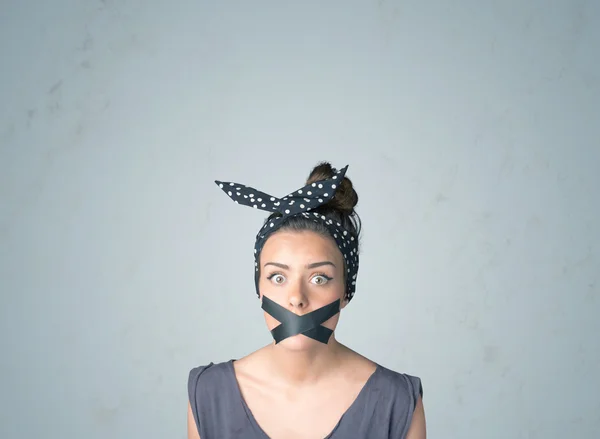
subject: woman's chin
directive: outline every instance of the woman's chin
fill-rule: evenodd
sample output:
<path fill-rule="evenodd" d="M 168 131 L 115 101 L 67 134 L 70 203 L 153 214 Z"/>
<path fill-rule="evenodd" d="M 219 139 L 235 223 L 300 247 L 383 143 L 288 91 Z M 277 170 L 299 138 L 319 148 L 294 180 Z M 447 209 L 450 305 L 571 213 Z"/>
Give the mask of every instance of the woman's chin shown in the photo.
<path fill-rule="evenodd" d="M 287 338 L 276 344 L 277 347 L 292 351 L 299 351 L 312 350 L 318 347 L 323 346 L 323 344 L 317 341 L 303 335 L 299 334 L 294 336 Z"/>

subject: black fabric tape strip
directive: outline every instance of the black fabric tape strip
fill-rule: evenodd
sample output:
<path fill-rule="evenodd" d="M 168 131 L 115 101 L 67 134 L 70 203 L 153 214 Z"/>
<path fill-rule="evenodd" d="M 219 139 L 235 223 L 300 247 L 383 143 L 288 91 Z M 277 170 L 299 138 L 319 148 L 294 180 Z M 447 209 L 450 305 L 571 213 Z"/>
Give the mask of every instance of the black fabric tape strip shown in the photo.
<path fill-rule="evenodd" d="M 263 295 L 261 308 L 281 323 L 271 331 L 276 344 L 289 337 L 301 334 L 313 339 L 322 343 L 327 344 L 330 337 L 333 331 L 321 325 L 340 311 L 340 299 L 325 306 L 304 315 L 297 315 L 271 300 L 267 297 Z"/>

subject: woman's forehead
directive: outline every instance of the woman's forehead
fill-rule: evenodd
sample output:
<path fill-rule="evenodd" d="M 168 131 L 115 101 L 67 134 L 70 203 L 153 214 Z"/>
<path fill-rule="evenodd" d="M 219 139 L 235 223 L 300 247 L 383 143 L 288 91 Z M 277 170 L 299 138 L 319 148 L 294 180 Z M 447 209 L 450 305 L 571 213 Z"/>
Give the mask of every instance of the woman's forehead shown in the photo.
<path fill-rule="evenodd" d="M 261 253 L 261 259 L 265 261 L 264 257 L 268 256 L 273 257 L 278 256 L 296 260 L 317 258 L 321 260 L 322 258 L 339 260 L 342 256 L 333 238 L 324 236 L 320 234 L 310 231 L 277 231 L 270 236 L 265 243 Z"/>

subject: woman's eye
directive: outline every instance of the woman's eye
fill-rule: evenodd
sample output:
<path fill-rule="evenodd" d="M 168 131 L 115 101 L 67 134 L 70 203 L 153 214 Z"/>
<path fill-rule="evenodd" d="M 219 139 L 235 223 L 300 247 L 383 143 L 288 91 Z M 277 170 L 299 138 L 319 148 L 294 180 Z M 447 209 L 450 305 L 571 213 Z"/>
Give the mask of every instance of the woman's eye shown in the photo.
<path fill-rule="evenodd" d="M 283 275 L 279 274 L 274 274 L 269 277 L 269 279 L 273 282 L 277 284 L 281 284 L 285 281 L 285 277 Z"/>
<path fill-rule="evenodd" d="M 312 283 L 316 284 L 317 285 L 322 285 L 328 282 L 331 278 L 328 277 L 324 275 L 318 275 L 312 278 Z"/>

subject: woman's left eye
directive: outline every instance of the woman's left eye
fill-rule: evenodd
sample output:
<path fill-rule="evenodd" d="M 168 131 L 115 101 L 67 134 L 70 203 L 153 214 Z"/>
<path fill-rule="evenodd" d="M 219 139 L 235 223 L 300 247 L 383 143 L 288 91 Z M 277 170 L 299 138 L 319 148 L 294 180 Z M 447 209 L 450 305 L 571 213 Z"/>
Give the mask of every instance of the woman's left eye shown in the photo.
<path fill-rule="evenodd" d="M 315 275 L 311 280 L 312 283 L 318 285 L 322 285 L 327 283 L 327 282 L 333 278 L 331 278 L 325 275 Z"/>

